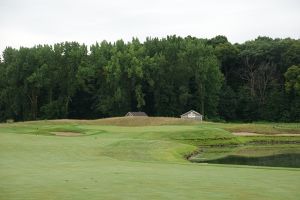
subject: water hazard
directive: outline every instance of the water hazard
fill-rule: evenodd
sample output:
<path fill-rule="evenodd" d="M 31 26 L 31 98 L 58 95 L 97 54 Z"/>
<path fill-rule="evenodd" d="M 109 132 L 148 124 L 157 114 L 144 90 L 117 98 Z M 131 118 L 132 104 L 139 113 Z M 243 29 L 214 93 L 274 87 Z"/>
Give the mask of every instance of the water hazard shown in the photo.
<path fill-rule="evenodd" d="M 200 151 L 196 154 L 190 157 L 189 160 L 192 162 L 204 163 L 227 164 L 245 165 L 260 166 L 283 167 L 287 167 L 300 168 L 300 145 L 288 146 L 275 146 L 272 145 L 268 146 L 259 146 L 227 147 L 210 147 L 200 148 Z"/>

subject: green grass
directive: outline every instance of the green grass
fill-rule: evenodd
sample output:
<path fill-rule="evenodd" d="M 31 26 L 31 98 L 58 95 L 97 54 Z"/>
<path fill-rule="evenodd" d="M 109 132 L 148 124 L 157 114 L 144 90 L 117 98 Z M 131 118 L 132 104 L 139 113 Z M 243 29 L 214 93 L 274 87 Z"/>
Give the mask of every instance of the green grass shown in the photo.
<path fill-rule="evenodd" d="M 237 137 L 231 134 L 229 126 L 244 126 L 240 124 L 224 124 L 202 123 L 161 118 L 139 119 L 113 119 L 86 121 L 69 120 L 47 121 L 5 124 L 0 125 L 0 199 L 6 200 L 15 199 L 132 199 L 289 199 L 297 199 L 300 195 L 300 170 L 289 168 L 256 167 L 231 165 L 197 164 L 188 162 L 184 157 L 194 151 L 198 150 L 198 146 L 237 144 L 245 144 L 255 140 L 268 142 L 273 139 L 279 142 L 289 140 L 297 140 L 296 137 L 286 137 L 289 139 L 270 137 Z M 82 136 L 70 137 L 55 136 L 51 133 L 60 131 L 82 133 Z M 260 131 L 271 125 L 266 124 L 261 127 Z M 292 148 L 287 144 L 279 144 L 283 147 Z M 297 132 L 299 128 L 295 127 L 290 128 Z M 124 126 L 124 122 L 128 122 L 129 126 Z"/>
<path fill-rule="evenodd" d="M 283 134 L 281 133 L 287 134 L 291 134 L 295 133 L 296 134 L 300 134 L 300 124 L 298 123 L 250 123 L 246 124 L 240 123 L 212 123 L 210 124 L 214 127 L 216 126 L 224 129 L 231 132 L 248 132 L 266 134 L 271 134 L 269 135 L 276 134 Z"/>

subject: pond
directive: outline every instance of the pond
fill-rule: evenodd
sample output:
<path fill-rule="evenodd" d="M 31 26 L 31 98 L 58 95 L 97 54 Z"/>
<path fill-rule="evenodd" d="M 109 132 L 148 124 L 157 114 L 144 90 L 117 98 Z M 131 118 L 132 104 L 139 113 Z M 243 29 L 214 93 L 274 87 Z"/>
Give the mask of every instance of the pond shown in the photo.
<path fill-rule="evenodd" d="M 191 156 L 189 159 L 191 162 L 206 163 L 226 164 L 249 165 L 260 166 L 283 167 L 287 167 L 300 168 L 300 145 L 253 145 L 249 146 L 236 146 L 214 147 L 202 147 L 197 154 Z"/>

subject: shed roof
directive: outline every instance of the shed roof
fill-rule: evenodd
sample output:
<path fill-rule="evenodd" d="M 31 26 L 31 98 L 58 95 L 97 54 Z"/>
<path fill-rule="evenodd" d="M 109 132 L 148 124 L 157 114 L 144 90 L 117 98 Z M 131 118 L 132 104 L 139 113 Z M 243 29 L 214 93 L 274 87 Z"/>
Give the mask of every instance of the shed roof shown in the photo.
<path fill-rule="evenodd" d="M 187 115 L 192 112 L 200 116 L 201 116 L 203 115 L 193 110 L 191 110 L 181 115 L 182 116 Z"/>

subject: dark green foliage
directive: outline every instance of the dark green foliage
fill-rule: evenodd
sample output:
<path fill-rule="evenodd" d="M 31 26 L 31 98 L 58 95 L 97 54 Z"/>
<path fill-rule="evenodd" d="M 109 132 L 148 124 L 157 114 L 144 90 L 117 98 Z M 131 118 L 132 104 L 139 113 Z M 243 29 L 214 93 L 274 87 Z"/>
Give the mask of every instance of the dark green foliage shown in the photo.
<path fill-rule="evenodd" d="M 259 114 L 258 103 L 255 98 L 251 96 L 251 91 L 246 86 L 239 88 L 237 95 L 238 96 L 237 101 L 237 109 L 236 111 L 237 115 L 237 119 L 240 120 L 248 122 L 254 121 L 258 119 L 259 119 Z"/>
<path fill-rule="evenodd" d="M 219 108 L 218 108 L 220 116 L 221 116 L 226 120 L 232 120 L 236 119 L 237 100 L 236 94 L 235 93 L 230 86 L 224 85 L 221 90 L 220 97 Z"/>
<path fill-rule="evenodd" d="M 287 92 L 296 95 L 300 95 L 300 67 L 298 66 L 290 66 L 287 71 L 284 75 L 286 79 L 285 87 L 286 87 Z"/>
<path fill-rule="evenodd" d="M 286 80 L 285 85 L 286 90 L 289 96 L 290 104 L 290 118 L 293 120 L 298 121 L 300 118 L 300 67 L 298 66 L 292 65 L 294 66 L 289 67 L 287 71 L 284 75 Z"/>
<path fill-rule="evenodd" d="M 299 81 L 300 41 L 291 39 L 273 39 L 266 37 L 262 37 L 240 44 L 231 44 L 224 35 L 207 40 L 189 36 L 185 38 L 174 36 L 169 36 L 165 38 L 147 38 L 143 44 L 136 37 L 130 42 L 125 42 L 121 40 L 111 43 L 104 41 L 90 46 L 89 51 L 86 45 L 75 42 L 68 42 L 52 45 L 40 45 L 30 48 L 22 48 L 18 49 L 6 48 L 0 61 L 0 120 L 13 119 L 18 121 L 27 120 L 63 118 L 94 118 L 124 115 L 127 111 L 144 111 L 153 116 L 177 116 L 191 109 L 201 112 L 208 119 L 242 120 L 247 121 L 259 120 L 282 121 L 300 121 Z"/>

